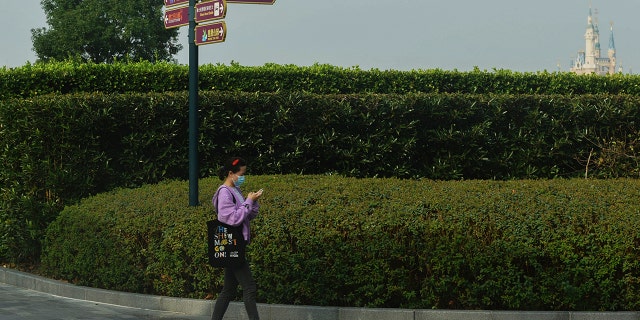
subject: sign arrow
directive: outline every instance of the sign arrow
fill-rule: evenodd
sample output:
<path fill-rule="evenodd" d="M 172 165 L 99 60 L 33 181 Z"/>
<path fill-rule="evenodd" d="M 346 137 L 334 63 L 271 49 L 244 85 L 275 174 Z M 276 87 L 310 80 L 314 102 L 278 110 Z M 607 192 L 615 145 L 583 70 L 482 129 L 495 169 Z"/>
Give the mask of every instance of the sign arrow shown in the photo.
<path fill-rule="evenodd" d="M 189 23 L 189 6 L 169 9 L 165 10 L 164 23 L 166 29 L 178 27 L 190 24 Z"/>
<path fill-rule="evenodd" d="M 201 2 L 195 5 L 195 20 L 197 23 L 202 22 L 221 19 L 225 17 L 226 13 L 226 0 L 214 0 L 212 1 Z"/>
<path fill-rule="evenodd" d="M 226 25 L 224 21 L 214 23 L 196 26 L 195 31 L 195 45 L 204 45 L 208 44 L 224 42 L 226 37 Z"/>

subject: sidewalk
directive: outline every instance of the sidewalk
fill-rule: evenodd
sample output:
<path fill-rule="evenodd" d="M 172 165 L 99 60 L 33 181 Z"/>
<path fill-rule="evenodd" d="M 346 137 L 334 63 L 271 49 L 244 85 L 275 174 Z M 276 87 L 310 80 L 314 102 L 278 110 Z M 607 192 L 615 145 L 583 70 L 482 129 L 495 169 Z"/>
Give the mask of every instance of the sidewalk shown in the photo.
<path fill-rule="evenodd" d="M 0 268 L 0 320 L 19 319 L 117 319 L 185 319 L 204 320 L 210 318 L 213 302 L 207 300 L 187 299 L 128 293 L 83 287 L 65 283 L 6 268 Z M 640 312 L 548 312 L 436 310 L 382 309 L 276 305 L 275 305 L 258 304 L 261 320 L 455 320 L 640 320 Z M 236 320 L 247 319 L 243 304 L 239 302 L 235 302 L 230 305 L 224 320 Z"/>
<path fill-rule="evenodd" d="M 92 320 L 100 320 L 107 319 L 114 320 L 137 319 L 170 319 L 193 320 L 207 320 L 211 317 L 199 317 L 170 312 L 132 308 L 61 297 L 49 294 L 0 283 L 0 320 L 51 320 L 58 319 L 71 320 L 75 319 Z"/>

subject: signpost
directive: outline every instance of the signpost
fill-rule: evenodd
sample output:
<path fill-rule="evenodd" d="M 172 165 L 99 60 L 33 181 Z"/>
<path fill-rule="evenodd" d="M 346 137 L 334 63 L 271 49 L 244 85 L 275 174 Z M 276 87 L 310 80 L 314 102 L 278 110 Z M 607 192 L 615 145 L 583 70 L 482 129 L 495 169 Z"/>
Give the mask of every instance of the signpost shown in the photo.
<path fill-rule="evenodd" d="M 275 0 L 227 0 L 228 3 L 235 3 L 254 4 L 262 4 L 271 5 L 275 3 Z"/>
<path fill-rule="evenodd" d="M 172 7 L 183 4 L 188 4 L 190 0 L 164 0 L 164 4 L 166 8 Z"/>
<path fill-rule="evenodd" d="M 195 19 L 196 23 L 198 23 L 215 20 L 221 19 L 225 17 L 226 13 L 226 4 L 225 0 L 216 0 L 203 2 L 198 3 L 195 7 Z"/>
<path fill-rule="evenodd" d="M 195 42 L 195 29 L 196 25 L 195 18 L 195 8 L 196 0 L 189 0 L 189 30 L 188 34 L 189 46 L 189 206 L 199 206 L 199 186 L 198 182 L 199 176 L 198 145 L 199 118 L 198 115 L 198 80 L 199 74 L 198 49 Z"/>
<path fill-rule="evenodd" d="M 195 39 L 195 45 L 201 45 L 224 42 L 226 35 L 226 25 L 224 21 L 210 24 L 196 26 L 195 31 L 196 38 Z"/>
<path fill-rule="evenodd" d="M 165 28 L 170 29 L 168 28 L 173 28 L 188 25 L 189 23 L 189 7 L 168 8 L 165 12 L 165 16 L 164 20 Z"/>
<path fill-rule="evenodd" d="M 198 113 L 198 46 L 203 45 L 224 42 L 227 34 L 226 23 L 222 21 L 210 23 L 212 21 L 222 19 L 226 16 L 227 3 L 263 4 L 268 5 L 274 4 L 275 0 L 213 0 L 198 2 L 194 0 L 164 0 L 165 9 L 165 28 L 174 28 L 189 24 L 188 36 L 189 40 L 189 206 L 199 206 L 198 198 L 199 194 L 198 187 L 199 172 L 198 153 L 198 128 L 199 124 Z M 183 6 L 186 2 L 189 6 Z"/>

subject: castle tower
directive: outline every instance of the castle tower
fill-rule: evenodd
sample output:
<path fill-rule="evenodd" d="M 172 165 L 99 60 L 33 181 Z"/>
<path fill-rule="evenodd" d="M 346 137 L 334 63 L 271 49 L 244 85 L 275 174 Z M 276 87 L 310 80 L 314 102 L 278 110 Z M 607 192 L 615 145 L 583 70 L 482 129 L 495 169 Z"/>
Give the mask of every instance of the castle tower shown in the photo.
<path fill-rule="evenodd" d="M 585 50 L 580 50 L 577 57 L 572 63 L 570 71 L 579 74 L 594 74 L 602 75 L 615 73 L 616 61 L 616 54 L 613 36 L 613 28 L 611 24 L 611 34 L 609 40 L 609 48 L 607 54 L 608 57 L 602 57 L 597 17 L 594 17 L 593 11 L 590 4 L 587 20 L 587 27 L 584 35 L 585 43 Z"/>
<path fill-rule="evenodd" d="M 593 21 L 592 10 L 590 6 L 589 12 L 586 31 L 584 36 L 586 44 L 585 45 L 586 49 L 585 54 L 585 59 L 583 69 L 595 70 L 597 54 L 596 56 L 596 48 L 598 30 L 596 26 Z"/>
<path fill-rule="evenodd" d="M 614 39 L 613 26 L 613 22 L 611 22 L 610 25 L 610 36 L 609 41 L 608 56 L 610 64 L 609 67 L 609 74 L 613 74 L 615 73 L 616 65 L 616 52 Z"/>

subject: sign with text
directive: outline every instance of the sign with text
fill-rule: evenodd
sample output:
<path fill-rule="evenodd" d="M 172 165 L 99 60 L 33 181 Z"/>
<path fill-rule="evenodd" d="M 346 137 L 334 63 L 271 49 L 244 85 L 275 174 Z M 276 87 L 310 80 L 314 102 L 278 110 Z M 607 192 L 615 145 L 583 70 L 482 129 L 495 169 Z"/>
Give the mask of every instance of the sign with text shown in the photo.
<path fill-rule="evenodd" d="M 183 26 L 189 24 L 189 6 L 176 8 L 166 9 L 164 19 L 164 24 L 166 29 L 173 28 Z"/>
<path fill-rule="evenodd" d="M 195 29 L 195 45 L 204 45 L 208 44 L 224 42 L 226 37 L 226 25 L 224 21 L 214 23 L 202 25 L 197 25 Z"/>
<path fill-rule="evenodd" d="M 164 0 L 164 3 L 165 7 L 171 7 L 183 4 L 189 4 L 189 0 Z"/>
<path fill-rule="evenodd" d="M 240 266 L 245 263 L 246 242 L 243 235 L 242 228 L 242 224 L 234 227 L 223 223 L 216 219 L 207 221 L 208 251 L 209 264 L 214 267 L 223 267 Z"/>
<path fill-rule="evenodd" d="M 195 5 L 195 20 L 197 23 L 202 22 L 221 19 L 225 17 L 226 13 L 226 4 L 225 0 L 215 0 L 211 1 L 201 2 Z"/>
<path fill-rule="evenodd" d="M 227 0 L 227 3 L 235 3 L 254 4 L 262 4 L 271 5 L 275 3 L 275 0 Z"/>

